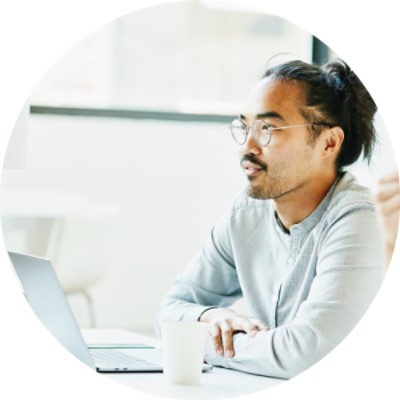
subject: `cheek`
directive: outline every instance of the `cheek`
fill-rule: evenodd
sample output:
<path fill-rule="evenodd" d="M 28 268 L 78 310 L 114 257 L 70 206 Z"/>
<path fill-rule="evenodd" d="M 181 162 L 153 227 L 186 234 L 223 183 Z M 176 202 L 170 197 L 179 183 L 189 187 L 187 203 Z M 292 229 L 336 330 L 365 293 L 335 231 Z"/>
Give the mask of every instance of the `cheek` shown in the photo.
<path fill-rule="evenodd" d="M 271 182 L 275 182 L 275 184 L 285 187 L 289 185 L 295 184 L 306 179 L 310 172 L 311 168 L 311 153 L 303 151 L 296 151 L 293 149 L 286 149 L 267 158 L 268 172 L 268 177 Z"/>
<path fill-rule="evenodd" d="M 298 153 L 287 147 L 280 150 L 281 151 L 276 151 L 279 149 L 272 149 L 275 151 L 271 151 L 265 155 L 264 160 L 268 166 L 269 171 L 275 170 L 274 171 L 283 173 L 289 168 L 290 170 L 292 166 L 297 163 L 298 157 L 299 157 Z"/>

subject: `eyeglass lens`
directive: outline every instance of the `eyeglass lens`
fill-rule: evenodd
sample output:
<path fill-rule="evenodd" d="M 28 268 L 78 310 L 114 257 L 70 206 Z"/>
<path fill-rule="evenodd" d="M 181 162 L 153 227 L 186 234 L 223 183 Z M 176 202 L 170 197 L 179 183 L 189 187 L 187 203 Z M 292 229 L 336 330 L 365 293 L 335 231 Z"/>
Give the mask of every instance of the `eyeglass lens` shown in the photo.
<path fill-rule="evenodd" d="M 264 122 L 260 120 L 256 120 L 251 128 L 247 128 L 241 120 L 238 119 L 233 121 L 230 127 L 231 133 L 233 138 L 238 144 L 242 145 L 246 142 L 247 134 L 251 130 L 254 137 L 259 144 L 263 146 L 267 145 L 270 142 L 271 134 L 267 126 Z"/>

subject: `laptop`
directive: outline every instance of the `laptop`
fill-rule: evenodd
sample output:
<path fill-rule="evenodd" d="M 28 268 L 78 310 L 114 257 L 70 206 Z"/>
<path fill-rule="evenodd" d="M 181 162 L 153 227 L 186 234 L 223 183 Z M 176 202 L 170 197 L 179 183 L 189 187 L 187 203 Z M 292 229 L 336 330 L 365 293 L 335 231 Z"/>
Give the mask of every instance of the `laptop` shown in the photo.
<path fill-rule="evenodd" d="M 139 344 L 135 345 L 118 344 L 110 345 L 98 345 L 88 346 L 85 342 L 77 323 L 50 261 L 44 258 L 12 252 L 8 253 L 23 289 L 26 298 L 33 310 L 44 325 L 63 346 L 82 362 L 91 368 L 99 372 L 162 372 L 162 354 L 161 349 Z M 213 369 L 211 365 L 203 364 L 203 372 Z"/>

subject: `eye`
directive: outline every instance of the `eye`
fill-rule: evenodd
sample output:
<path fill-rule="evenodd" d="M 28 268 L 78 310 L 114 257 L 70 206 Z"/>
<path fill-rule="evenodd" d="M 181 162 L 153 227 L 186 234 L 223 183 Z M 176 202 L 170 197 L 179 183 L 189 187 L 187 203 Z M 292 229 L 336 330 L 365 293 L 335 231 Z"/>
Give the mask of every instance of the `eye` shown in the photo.
<path fill-rule="evenodd" d="M 272 130 L 276 129 L 273 125 L 267 124 L 263 124 L 262 128 L 262 132 L 269 133 L 270 130 Z"/>

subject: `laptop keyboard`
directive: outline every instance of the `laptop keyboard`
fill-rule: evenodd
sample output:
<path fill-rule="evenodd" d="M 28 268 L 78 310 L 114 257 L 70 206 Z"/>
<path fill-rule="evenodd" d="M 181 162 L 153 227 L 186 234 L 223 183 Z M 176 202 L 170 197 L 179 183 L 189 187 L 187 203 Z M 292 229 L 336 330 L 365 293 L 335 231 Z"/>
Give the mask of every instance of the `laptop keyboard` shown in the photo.
<path fill-rule="evenodd" d="M 90 354 L 91 354 L 96 365 L 100 365 L 103 367 L 108 367 L 112 368 L 117 367 L 123 368 L 148 367 L 157 367 L 158 365 L 148 361 L 119 351 L 114 349 L 90 349 Z"/>

